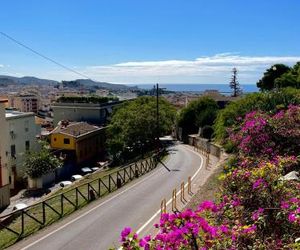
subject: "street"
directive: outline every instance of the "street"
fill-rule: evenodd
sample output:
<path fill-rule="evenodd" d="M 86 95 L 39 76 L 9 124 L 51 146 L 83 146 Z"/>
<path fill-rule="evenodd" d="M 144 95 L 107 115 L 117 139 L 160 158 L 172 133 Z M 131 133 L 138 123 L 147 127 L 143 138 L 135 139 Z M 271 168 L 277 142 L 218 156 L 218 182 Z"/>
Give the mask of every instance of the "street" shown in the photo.
<path fill-rule="evenodd" d="M 10 249 L 54 250 L 58 249 L 62 250 L 105 249 L 112 247 L 118 248 L 120 245 L 119 240 L 121 230 L 125 227 L 130 227 L 135 231 L 139 231 L 141 235 L 145 235 L 152 228 L 159 216 L 152 216 L 160 209 L 160 203 L 163 198 L 170 199 L 174 188 L 180 189 L 180 185 L 182 181 L 186 182 L 189 176 L 193 176 L 198 171 L 200 176 L 203 169 L 199 170 L 202 166 L 202 158 L 197 154 L 183 145 L 177 144 L 169 149 L 170 153 L 164 164 L 172 171 L 168 171 L 162 165 L 157 167 L 156 169 L 135 181 L 125 186 L 118 191 L 109 195 L 103 199 L 96 201 L 86 207 L 57 223 L 14 245 Z"/>

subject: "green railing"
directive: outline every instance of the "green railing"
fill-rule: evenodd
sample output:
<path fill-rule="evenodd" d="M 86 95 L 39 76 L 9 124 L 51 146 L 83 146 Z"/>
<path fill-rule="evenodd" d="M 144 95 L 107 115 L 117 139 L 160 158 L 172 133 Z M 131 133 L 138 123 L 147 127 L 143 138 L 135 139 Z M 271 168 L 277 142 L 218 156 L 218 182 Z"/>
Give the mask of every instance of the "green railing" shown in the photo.
<path fill-rule="evenodd" d="M 123 167 L 105 176 L 91 180 L 67 191 L 50 197 L 42 201 L 36 203 L 24 209 L 13 212 L 4 216 L 0 217 L 0 250 L 13 244 L 19 240 L 56 221 L 82 207 L 88 203 L 98 198 L 100 198 L 120 188 L 129 182 L 149 172 L 155 168 L 160 160 L 161 153 L 160 153 Z"/>

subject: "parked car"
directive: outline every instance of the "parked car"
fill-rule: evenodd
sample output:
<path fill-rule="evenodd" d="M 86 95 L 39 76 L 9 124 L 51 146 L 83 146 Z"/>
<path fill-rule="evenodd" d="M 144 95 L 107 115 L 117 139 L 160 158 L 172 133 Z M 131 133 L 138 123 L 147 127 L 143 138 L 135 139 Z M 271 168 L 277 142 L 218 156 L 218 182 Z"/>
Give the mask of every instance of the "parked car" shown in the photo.
<path fill-rule="evenodd" d="M 81 167 L 81 172 L 84 174 L 88 174 L 93 172 L 93 170 L 91 168 L 87 167 L 83 167 L 82 169 Z"/>
<path fill-rule="evenodd" d="M 94 172 L 99 170 L 101 168 L 97 167 L 93 167 L 90 169 Z"/>
<path fill-rule="evenodd" d="M 62 183 L 61 181 L 59 185 L 62 187 L 64 187 L 72 184 L 72 182 L 70 181 L 62 181 Z"/>
<path fill-rule="evenodd" d="M 28 207 L 29 206 L 24 203 L 19 203 L 14 205 L 12 210 L 15 211 L 24 209 Z"/>
<path fill-rule="evenodd" d="M 81 175 L 72 175 L 71 180 L 73 182 L 77 180 L 81 179 L 84 177 Z"/>

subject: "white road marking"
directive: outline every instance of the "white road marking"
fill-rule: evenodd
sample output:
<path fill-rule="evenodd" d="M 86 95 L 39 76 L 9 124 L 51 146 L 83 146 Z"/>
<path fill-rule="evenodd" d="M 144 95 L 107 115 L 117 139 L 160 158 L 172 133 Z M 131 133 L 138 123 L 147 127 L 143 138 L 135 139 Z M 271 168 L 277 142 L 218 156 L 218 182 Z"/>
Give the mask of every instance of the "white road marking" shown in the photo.
<path fill-rule="evenodd" d="M 155 172 L 153 173 L 147 177 L 136 183 L 130 187 L 113 196 L 100 204 L 94 207 L 86 212 L 82 214 L 65 224 L 51 232 L 45 235 L 39 239 L 20 249 L 20 250 L 24 250 L 28 249 L 32 246 L 43 240 L 48 237 L 71 224 L 75 222 L 81 218 L 87 215 L 98 208 L 104 205 L 110 201 L 116 198 L 126 192 L 143 182 L 148 179 L 152 177 L 152 176 L 157 173 Z"/>
<path fill-rule="evenodd" d="M 152 177 L 152 176 L 157 173 L 155 172 L 153 173 L 147 177 L 136 183 L 130 187 L 113 196 L 105 201 L 82 214 L 65 224 L 51 232 L 45 235 L 37 240 L 22 248 L 19 250 L 24 250 L 28 249 L 39 242 L 54 234 L 64 228 L 80 219 L 100 207 L 104 205 L 110 201 L 116 198 L 124 193 L 148 179 Z M 160 209 L 137 231 L 137 233 L 139 233 L 160 213 Z M 192 181 L 201 169 L 203 165 L 203 158 L 201 155 L 186 147 L 184 147 L 188 150 L 199 156 L 202 160 L 200 167 L 192 177 Z M 170 199 L 167 203 L 166 205 L 169 205 L 172 199 Z M 179 190 L 176 195 L 177 197 L 180 192 Z M 185 189 L 187 185 L 188 184 L 185 184 Z M 123 248 L 118 248 L 121 249 Z"/>
<path fill-rule="evenodd" d="M 145 228 L 146 227 L 161 213 L 161 209 L 159 209 L 150 219 L 139 228 L 136 232 L 138 234 L 142 232 Z M 193 180 L 198 174 L 202 168 L 204 164 L 203 165 L 204 161 L 203 156 L 184 146 L 186 149 L 198 155 L 202 160 L 200 166 L 193 176 L 192 175 L 191 180 Z M 166 204 L 167 207 L 172 201 L 172 197 L 171 200 L 170 198 Z M 176 198 L 180 193 L 181 191 L 179 190 L 176 194 Z M 124 248 L 120 247 L 119 246 L 118 250 L 122 250 Z M 187 182 L 184 187 L 186 188 L 188 184 Z"/>

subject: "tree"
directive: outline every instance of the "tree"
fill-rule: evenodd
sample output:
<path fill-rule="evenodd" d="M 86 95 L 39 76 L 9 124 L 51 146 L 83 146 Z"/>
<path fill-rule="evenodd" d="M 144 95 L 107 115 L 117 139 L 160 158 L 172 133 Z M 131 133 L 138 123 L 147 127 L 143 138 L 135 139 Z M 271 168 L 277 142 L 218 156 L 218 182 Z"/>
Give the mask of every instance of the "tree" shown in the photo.
<path fill-rule="evenodd" d="M 45 144 L 42 144 L 42 148 L 40 152 L 30 152 L 28 153 L 24 163 L 25 171 L 28 176 L 32 178 L 38 178 L 53 171 L 62 165 L 62 161 L 53 155 L 52 155 L 50 151 Z"/>
<path fill-rule="evenodd" d="M 156 128 L 156 98 L 152 97 L 140 97 L 134 100 L 126 102 L 114 111 L 107 131 L 108 135 L 108 147 L 109 153 L 113 156 L 114 160 L 122 159 L 126 159 L 144 152 L 152 148 L 156 145 L 155 140 L 157 131 Z M 175 108 L 163 98 L 159 98 L 159 129 L 160 135 L 164 135 L 170 133 L 175 119 Z"/>
<path fill-rule="evenodd" d="M 183 134 L 186 135 L 190 134 L 197 133 L 199 129 L 199 127 L 203 127 L 206 125 L 211 125 L 213 124 L 217 114 L 218 109 L 218 105 L 217 104 L 212 98 L 208 97 L 201 97 L 189 103 L 187 107 L 182 109 L 179 115 L 178 122 L 178 126 L 182 128 L 183 130 Z"/>
<path fill-rule="evenodd" d="M 298 62 L 287 72 L 283 74 L 278 78 L 275 79 L 275 84 L 276 88 L 292 87 L 296 88 L 300 88 L 300 62 Z"/>
<path fill-rule="evenodd" d="M 257 87 L 260 88 L 261 91 L 270 90 L 274 88 L 275 88 L 275 80 L 282 76 L 283 74 L 288 72 L 290 69 L 289 67 L 283 64 L 276 64 L 267 69 L 262 78 L 257 83 Z"/>
<path fill-rule="evenodd" d="M 239 83 L 237 79 L 237 70 L 238 69 L 234 68 L 232 70 L 232 77 L 230 83 L 230 87 L 233 91 L 233 92 L 232 96 L 235 97 L 241 94 L 242 92 L 242 91 L 240 87 Z"/>

